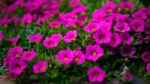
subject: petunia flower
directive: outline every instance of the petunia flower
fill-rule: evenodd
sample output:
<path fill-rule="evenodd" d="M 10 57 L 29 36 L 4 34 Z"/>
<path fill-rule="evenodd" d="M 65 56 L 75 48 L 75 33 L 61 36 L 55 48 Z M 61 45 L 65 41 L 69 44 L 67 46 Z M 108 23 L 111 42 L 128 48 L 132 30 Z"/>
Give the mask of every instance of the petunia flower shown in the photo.
<path fill-rule="evenodd" d="M 113 12 L 115 10 L 116 6 L 113 2 L 108 2 L 110 3 L 106 3 L 102 8 L 102 10 L 103 10 L 107 12 Z"/>
<path fill-rule="evenodd" d="M 111 32 L 106 30 L 100 30 L 96 31 L 93 35 L 93 39 L 94 39 L 96 43 L 101 44 L 105 43 L 109 43 L 111 39 Z"/>
<path fill-rule="evenodd" d="M 74 52 L 74 60 L 76 64 L 80 65 L 84 63 L 85 61 L 85 56 L 83 52 L 79 50 L 78 50 Z"/>
<path fill-rule="evenodd" d="M 130 24 L 132 29 L 136 32 L 143 32 L 144 30 L 144 21 L 143 20 L 139 20 L 135 19 L 137 20 L 132 20 L 131 24 Z"/>
<path fill-rule="evenodd" d="M 27 65 L 26 64 L 26 63 L 21 60 L 15 60 L 13 61 L 9 64 L 8 69 L 11 73 L 18 75 L 22 74 L 22 73 L 25 69 Z"/>
<path fill-rule="evenodd" d="M 33 60 L 37 55 L 37 52 L 33 50 L 29 50 L 31 51 L 24 51 L 22 55 L 22 60 L 29 62 Z"/>
<path fill-rule="evenodd" d="M 150 24 L 146 23 L 148 24 L 145 24 L 144 32 L 148 35 L 150 35 Z"/>
<path fill-rule="evenodd" d="M 132 16 L 134 19 L 138 19 L 143 20 L 147 19 L 147 15 L 144 13 L 142 12 L 144 11 L 137 11 L 133 13 Z"/>
<path fill-rule="evenodd" d="M 56 60 L 65 65 L 69 65 L 74 59 L 74 54 L 72 50 L 61 50 L 56 54 L 55 58 Z"/>
<path fill-rule="evenodd" d="M 28 40 L 31 42 L 35 42 L 38 43 L 42 40 L 43 36 L 39 33 L 35 34 L 33 34 L 28 36 Z"/>
<path fill-rule="evenodd" d="M 149 74 L 150 72 L 150 64 L 149 62 L 146 66 L 146 69 Z"/>
<path fill-rule="evenodd" d="M 60 26 L 61 24 L 61 22 L 59 21 L 53 21 L 49 23 L 49 28 L 56 28 Z"/>
<path fill-rule="evenodd" d="M 90 22 L 84 27 L 84 31 L 88 33 L 91 33 L 97 31 L 100 27 L 99 23 L 94 22 Z"/>
<path fill-rule="evenodd" d="M 130 27 L 129 27 L 128 23 L 122 22 L 117 22 L 114 28 L 115 28 L 115 31 L 121 32 L 125 32 L 130 31 Z"/>
<path fill-rule="evenodd" d="M 75 7 L 79 5 L 80 5 L 80 0 L 70 0 L 69 5 L 71 7 Z"/>
<path fill-rule="evenodd" d="M 118 8 L 125 9 L 127 11 L 128 11 L 136 6 L 135 5 L 133 2 L 126 1 L 124 1 L 120 3 L 118 7 Z"/>
<path fill-rule="evenodd" d="M 36 74 L 38 74 L 46 72 L 48 66 L 48 62 L 47 61 L 43 61 L 41 60 L 39 61 L 35 64 L 34 64 L 32 68 L 33 68 L 33 72 Z"/>
<path fill-rule="evenodd" d="M 98 59 L 104 55 L 104 51 L 103 50 L 99 45 L 95 44 L 96 45 L 90 45 L 86 46 L 86 54 L 85 52 L 86 59 L 96 62 Z"/>
<path fill-rule="evenodd" d="M 66 43 L 70 43 L 75 40 L 76 40 L 77 36 L 77 30 L 69 30 L 65 35 L 63 39 Z"/>
<path fill-rule="evenodd" d="M 141 58 L 143 61 L 147 63 L 150 62 L 150 52 L 146 51 L 143 53 L 142 52 Z"/>
<path fill-rule="evenodd" d="M 89 81 L 92 82 L 103 82 L 104 79 L 106 75 L 106 72 L 104 70 L 97 66 L 95 66 L 91 67 L 90 69 L 88 69 L 87 73 Z"/>
<path fill-rule="evenodd" d="M 104 19 L 105 17 L 106 19 L 106 13 L 100 9 L 96 10 L 95 10 L 92 15 L 92 21 L 97 22 L 98 22 Z"/>
<path fill-rule="evenodd" d="M 129 35 L 131 34 L 126 33 L 121 33 L 120 35 L 122 39 L 122 42 L 127 45 L 131 45 L 133 38 L 133 37 Z"/>
<path fill-rule="evenodd" d="M 121 45 L 122 40 L 119 34 L 117 33 L 113 33 L 111 37 L 111 42 L 110 40 L 109 45 L 112 47 L 117 47 L 120 43 Z"/>
<path fill-rule="evenodd" d="M 133 79 L 133 74 L 128 70 L 124 72 L 123 75 L 123 79 L 127 81 L 132 81 Z"/>
<path fill-rule="evenodd" d="M 60 41 L 55 38 L 50 38 L 52 37 L 45 39 L 43 42 L 44 47 L 48 49 L 50 48 L 54 48 L 58 46 L 59 42 Z"/>

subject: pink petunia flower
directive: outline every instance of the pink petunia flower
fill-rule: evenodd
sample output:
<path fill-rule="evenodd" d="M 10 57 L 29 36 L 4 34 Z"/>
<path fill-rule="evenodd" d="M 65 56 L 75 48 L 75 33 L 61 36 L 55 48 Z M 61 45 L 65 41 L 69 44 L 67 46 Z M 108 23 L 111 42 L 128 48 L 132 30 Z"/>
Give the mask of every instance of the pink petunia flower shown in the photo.
<path fill-rule="evenodd" d="M 150 52 L 146 51 L 143 53 L 142 52 L 141 58 L 143 61 L 147 63 L 150 62 Z"/>
<path fill-rule="evenodd" d="M 142 20 L 132 20 L 132 23 L 130 24 L 132 29 L 136 32 L 143 32 L 144 30 L 144 21 Z"/>
<path fill-rule="evenodd" d="M 78 50 L 74 52 L 74 60 L 76 63 L 76 64 L 80 65 L 84 63 L 85 61 L 85 56 L 83 52 L 79 50 Z"/>
<path fill-rule="evenodd" d="M 57 47 L 58 43 L 59 45 L 59 40 L 55 39 L 57 38 L 50 38 L 52 37 L 45 39 L 43 42 L 44 47 L 48 49 L 50 48 L 54 48 Z"/>
<path fill-rule="evenodd" d="M 71 7 L 75 7 L 79 5 L 80 5 L 80 0 L 70 0 L 69 5 Z"/>
<path fill-rule="evenodd" d="M 29 12 L 28 14 L 24 14 L 24 15 L 21 20 L 23 22 L 26 24 L 28 24 L 32 22 L 33 18 L 33 17 Z"/>
<path fill-rule="evenodd" d="M 39 33 L 35 34 L 33 34 L 28 36 L 28 40 L 31 42 L 35 42 L 38 43 L 42 40 L 43 36 Z"/>
<path fill-rule="evenodd" d="M 26 63 L 21 60 L 16 60 L 14 61 L 13 61 L 9 64 L 8 69 L 11 73 L 18 75 L 22 74 L 22 73 L 25 69 L 27 65 L 26 64 Z"/>
<path fill-rule="evenodd" d="M 55 58 L 56 60 L 65 65 L 69 65 L 74 59 L 74 54 L 72 50 L 61 50 L 56 54 Z"/>
<path fill-rule="evenodd" d="M 22 55 L 22 59 L 29 62 L 33 60 L 37 55 L 37 52 L 33 50 L 29 50 L 31 51 L 24 51 Z"/>
<path fill-rule="evenodd" d="M 60 26 L 61 24 L 61 22 L 59 21 L 53 21 L 49 23 L 49 27 L 52 28 L 56 28 Z"/>
<path fill-rule="evenodd" d="M 96 10 L 95 10 L 92 15 L 92 21 L 98 22 L 102 20 L 106 17 L 106 13 L 100 9 Z"/>
<path fill-rule="evenodd" d="M 97 66 L 95 66 L 91 67 L 89 70 L 88 68 L 87 74 L 90 81 L 91 82 L 103 82 L 104 79 L 106 75 L 106 72 L 104 70 Z"/>
<path fill-rule="evenodd" d="M 8 55 L 9 59 L 14 59 L 12 60 L 17 59 L 21 59 L 22 51 L 23 53 L 23 48 L 19 46 L 16 46 L 12 48 L 7 52 L 7 57 Z"/>
<path fill-rule="evenodd" d="M 90 45 L 86 46 L 86 54 L 85 52 L 86 59 L 96 62 L 98 59 L 104 55 L 104 51 L 103 50 L 99 45 L 95 44 L 96 45 Z"/>
<path fill-rule="evenodd" d="M 132 81 L 133 79 L 133 74 L 128 70 L 124 72 L 123 75 L 123 79 L 127 81 Z"/>
<path fill-rule="evenodd" d="M 77 36 L 77 30 L 69 30 L 65 35 L 63 40 L 67 43 L 71 43 L 71 42 L 76 40 Z"/>
<path fill-rule="evenodd" d="M 122 39 L 122 42 L 127 45 L 131 45 L 133 39 L 131 35 L 130 37 L 130 34 L 126 33 L 121 33 L 120 35 Z"/>
<path fill-rule="evenodd" d="M 109 43 L 111 39 L 111 32 L 106 30 L 99 30 L 95 32 L 93 36 L 93 40 L 94 39 L 96 43 L 101 44 L 105 43 Z"/>
<path fill-rule="evenodd" d="M 48 62 L 46 61 L 40 61 L 42 60 L 39 61 L 35 64 L 34 64 L 32 68 L 33 68 L 33 72 L 36 74 L 38 74 L 46 72 L 48 66 Z"/>
<path fill-rule="evenodd" d="M 149 62 L 146 66 L 146 69 L 149 74 L 150 72 L 150 64 Z"/>
<path fill-rule="evenodd" d="M 109 45 L 112 47 L 117 47 L 120 43 L 121 45 L 122 40 L 119 34 L 117 33 L 113 33 L 111 37 L 111 42 L 110 40 Z"/>
<path fill-rule="evenodd" d="M 113 2 L 108 2 L 110 3 L 106 3 L 102 8 L 104 11 L 109 12 L 113 12 L 115 10 L 116 6 Z"/>
<path fill-rule="evenodd" d="M 7 40 L 8 42 L 17 43 L 19 39 L 18 35 L 17 37 L 8 38 Z"/>
<path fill-rule="evenodd" d="M 115 31 L 121 32 L 125 32 L 130 31 L 130 28 L 128 24 L 124 22 L 117 22 L 117 24 L 115 26 Z"/>
<path fill-rule="evenodd" d="M 99 23 L 94 22 L 90 22 L 84 27 L 84 31 L 88 33 L 91 33 L 97 31 L 100 27 Z"/>

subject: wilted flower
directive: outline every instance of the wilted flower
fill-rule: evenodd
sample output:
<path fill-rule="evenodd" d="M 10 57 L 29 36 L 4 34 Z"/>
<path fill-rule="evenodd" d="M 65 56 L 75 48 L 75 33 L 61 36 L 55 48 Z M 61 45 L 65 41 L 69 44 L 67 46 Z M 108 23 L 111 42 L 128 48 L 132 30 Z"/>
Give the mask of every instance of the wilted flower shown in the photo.
<path fill-rule="evenodd" d="M 145 62 L 150 62 L 150 52 L 146 51 L 143 53 L 142 52 L 141 59 Z"/>
<path fill-rule="evenodd" d="M 24 51 L 22 55 L 22 59 L 29 62 L 33 60 L 37 55 L 37 52 L 33 50 L 29 50 L 31 51 Z"/>
<path fill-rule="evenodd" d="M 91 82 L 103 82 L 104 79 L 106 74 L 104 70 L 97 66 L 95 66 L 91 67 L 90 69 L 88 69 L 87 73 L 88 77 Z"/>
<path fill-rule="evenodd" d="M 100 46 L 95 44 L 96 45 L 90 45 L 86 46 L 86 51 L 85 55 L 87 59 L 95 62 L 101 57 L 104 55 L 104 51 L 103 50 Z"/>
<path fill-rule="evenodd" d="M 136 52 L 136 48 L 133 47 L 128 45 L 126 45 L 122 47 L 120 51 L 120 52 L 123 57 L 127 57 L 132 58 Z"/>
<path fill-rule="evenodd" d="M 39 33 L 31 35 L 29 35 L 28 38 L 29 41 L 38 43 L 42 40 L 43 36 Z"/>
<path fill-rule="evenodd" d="M 80 65 L 84 63 L 85 61 L 85 56 L 83 52 L 79 50 L 78 50 L 74 52 L 74 60 L 76 64 Z"/>
<path fill-rule="evenodd" d="M 33 66 L 33 72 L 36 74 L 38 74 L 46 72 L 48 66 L 48 62 L 46 61 L 40 61 L 42 60 L 39 61 L 35 64 Z"/>
<path fill-rule="evenodd" d="M 61 50 L 56 54 L 55 58 L 56 60 L 65 65 L 69 65 L 74 59 L 74 54 L 72 50 Z"/>
<path fill-rule="evenodd" d="M 93 35 L 93 39 L 94 39 L 96 43 L 100 44 L 105 43 L 109 43 L 111 39 L 111 32 L 107 30 L 100 30 L 96 31 Z"/>
<path fill-rule="evenodd" d="M 77 36 L 77 30 L 69 30 L 65 35 L 63 40 L 67 43 L 71 43 L 72 41 L 76 40 Z"/>

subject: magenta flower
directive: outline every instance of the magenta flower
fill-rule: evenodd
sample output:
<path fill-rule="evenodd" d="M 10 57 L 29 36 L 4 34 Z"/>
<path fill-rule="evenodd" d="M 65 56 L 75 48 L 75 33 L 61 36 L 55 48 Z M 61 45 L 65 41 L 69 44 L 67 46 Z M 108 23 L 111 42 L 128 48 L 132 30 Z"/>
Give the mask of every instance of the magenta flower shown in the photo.
<path fill-rule="evenodd" d="M 150 52 L 146 51 L 143 53 L 142 52 L 141 58 L 143 61 L 148 63 L 149 61 L 150 63 Z"/>
<path fill-rule="evenodd" d="M 74 52 L 74 60 L 76 63 L 76 64 L 80 65 L 84 63 L 85 61 L 85 56 L 83 52 L 79 50 L 78 50 Z"/>
<path fill-rule="evenodd" d="M 104 55 L 104 51 L 103 50 L 99 45 L 95 44 L 96 45 L 90 45 L 86 46 L 86 54 L 85 55 L 87 59 L 95 62 L 101 57 Z"/>
<path fill-rule="evenodd" d="M 146 66 L 146 69 L 149 74 L 150 72 L 150 64 L 149 62 Z"/>
<path fill-rule="evenodd" d="M 26 63 L 21 60 L 14 60 L 9 64 L 8 69 L 11 73 L 18 75 L 23 74 L 21 73 L 25 70 L 26 66 Z"/>
<path fill-rule="evenodd" d="M 43 36 L 39 33 L 31 35 L 28 36 L 28 40 L 31 42 L 35 42 L 38 43 L 42 40 Z"/>
<path fill-rule="evenodd" d="M 77 36 L 77 30 L 69 30 L 65 35 L 63 40 L 67 43 L 71 43 L 71 42 L 76 40 Z"/>
<path fill-rule="evenodd" d="M 8 42 L 17 43 L 19 39 L 18 35 L 17 37 L 8 38 L 7 40 Z"/>
<path fill-rule="evenodd" d="M 71 13 L 78 14 L 79 13 L 83 13 L 89 8 L 87 6 L 81 5 L 77 7 L 72 10 Z"/>
<path fill-rule="evenodd" d="M 127 81 L 132 81 L 133 79 L 133 74 L 128 70 L 124 72 L 126 73 L 123 74 L 123 79 Z"/>
<path fill-rule="evenodd" d="M 144 11 L 137 11 L 133 13 L 132 16 L 134 19 L 139 19 L 143 20 L 147 19 L 147 17 L 145 13 L 142 12 Z"/>
<path fill-rule="evenodd" d="M 69 5 L 71 7 L 75 7 L 79 5 L 80 5 L 80 0 L 70 0 Z"/>
<path fill-rule="evenodd" d="M 105 19 L 100 21 L 99 24 L 99 28 L 100 26 L 99 30 L 103 30 L 110 31 L 112 27 L 112 19 L 111 18 L 107 18 Z"/>
<path fill-rule="evenodd" d="M 99 23 L 92 22 L 88 23 L 84 28 L 84 31 L 88 33 L 91 33 L 97 31 L 100 27 Z"/>
<path fill-rule="evenodd" d="M 28 13 L 29 14 L 25 14 L 22 18 L 21 21 L 25 23 L 26 24 L 28 24 L 32 22 L 33 18 L 33 16 L 32 15 Z"/>
<path fill-rule="evenodd" d="M 121 32 L 125 32 L 130 31 L 130 28 L 128 24 L 124 22 L 117 22 L 117 24 L 115 26 L 115 31 Z"/>
<path fill-rule="evenodd" d="M 95 66 L 91 67 L 89 70 L 88 68 L 87 74 L 90 81 L 91 82 L 103 82 L 104 78 L 105 78 L 106 74 L 104 70 L 97 66 Z"/>
<path fill-rule="evenodd" d="M 102 20 L 106 17 L 106 13 L 103 11 L 99 9 L 97 10 L 95 10 L 92 15 L 92 21 L 98 22 Z"/>
<path fill-rule="evenodd" d="M 24 51 L 22 55 L 22 59 L 29 62 L 33 60 L 37 55 L 37 52 L 33 50 L 29 50 L 31 51 Z"/>
<path fill-rule="evenodd" d="M 111 39 L 111 32 L 109 31 L 103 30 L 99 30 L 95 32 L 93 36 L 93 40 L 94 39 L 96 43 L 100 44 L 105 43 L 109 43 Z"/>
<path fill-rule="evenodd" d="M 136 48 L 133 47 L 128 45 L 126 45 L 122 47 L 120 51 L 120 52 L 123 57 L 127 57 L 131 58 L 135 55 L 136 51 Z"/>
<path fill-rule="evenodd" d="M 23 48 L 19 46 L 16 46 L 12 48 L 7 52 L 7 56 L 10 58 L 8 59 L 21 59 L 22 51 L 23 53 Z"/>
<path fill-rule="evenodd" d="M 134 3 L 133 2 L 123 1 L 125 2 L 121 2 L 118 7 L 118 8 L 125 9 L 127 11 L 135 7 Z"/>
<path fill-rule="evenodd" d="M 144 30 L 144 21 L 142 20 L 132 20 L 131 24 L 130 24 L 132 29 L 136 32 L 143 32 Z"/>
<path fill-rule="evenodd" d="M 112 47 L 117 47 L 120 43 L 121 45 L 122 40 L 119 34 L 115 33 L 113 33 L 111 37 L 111 42 L 110 40 L 109 45 Z"/>
<path fill-rule="evenodd" d="M 61 14 L 60 17 L 61 21 L 62 19 L 62 23 L 65 27 L 69 27 L 74 26 L 77 20 L 77 18 L 75 14 L 73 13 L 67 13 L 65 14 Z"/>
<path fill-rule="evenodd" d="M 34 64 L 32 68 L 33 68 L 33 72 L 36 74 L 38 74 L 46 72 L 48 66 L 48 62 L 46 61 L 40 61 L 42 60 L 39 61 L 35 64 Z"/>
<path fill-rule="evenodd" d="M 45 39 L 43 42 L 44 47 L 48 49 L 50 48 L 54 48 L 58 46 L 59 42 L 60 41 L 55 38 L 50 38 L 52 37 Z"/>
<path fill-rule="evenodd" d="M 4 37 L 3 33 L 0 31 L 0 40 L 1 42 Z"/>
<path fill-rule="evenodd" d="M 49 23 L 49 27 L 52 28 L 56 28 L 60 26 L 61 24 L 61 22 L 59 21 L 53 21 Z"/>
<path fill-rule="evenodd" d="M 104 10 L 108 12 L 113 12 L 111 11 L 115 10 L 116 6 L 113 2 L 108 2 L 110 3 L 106 3 L 102 8 Z"/>
<path fill-rule="evenodd" d="M 58 40 L 58 41 L 62 39 L 63 37 L 61 33 L 55 33 L 57 34 L 52 34 L 50 38 L 52 38 Z"/>
<path fill-rule="evenodd" d="M 56 60 L 65 65 L 69 65 L 74 59 L 74 54 L 72 50 L 61 50 L 56 54 L 55 58 Z"/>
<path fill-rule="evenodd" d="M 124 44 L 131 45 L 132 41 L 133 37 L 132 39 L 132 35 L 131 37 L 128 33 L 121 33 L 120 35 Z"/>

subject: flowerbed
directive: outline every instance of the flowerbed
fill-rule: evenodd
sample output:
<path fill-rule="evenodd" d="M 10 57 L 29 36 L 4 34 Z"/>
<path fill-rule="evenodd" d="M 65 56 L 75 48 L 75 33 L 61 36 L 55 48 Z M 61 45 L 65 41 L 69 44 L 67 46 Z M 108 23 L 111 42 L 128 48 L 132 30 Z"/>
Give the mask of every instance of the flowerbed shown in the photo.
<path fill-rule="evenodd" d="M 118 1 L 104 0 L 100 1 L 84 0 L 54 0 L 15 0 L 17 1 L 9 0 L 0 0 L 0 12 L 1 10 L 0 19 L 0 59 L 2 60 L 1 64 L 0 71 L 2 75 L 7 75 L 9 80 L 11 80 L 15 83 L 20 84 L 32 83 L 55 84 L 69 84 L 76 83 L 78 84 L 83 81 L 86 81 L 90 83 L 105 83 L 105 81 L 110 80 L 114 78 L 124 82 L 132 82 L 135 75 L 143 78 L 149 81 L 150 75 L 150 22 L 150 9 L 143 6 L 140 2 L 136 0 L 124 1 Z"/>

